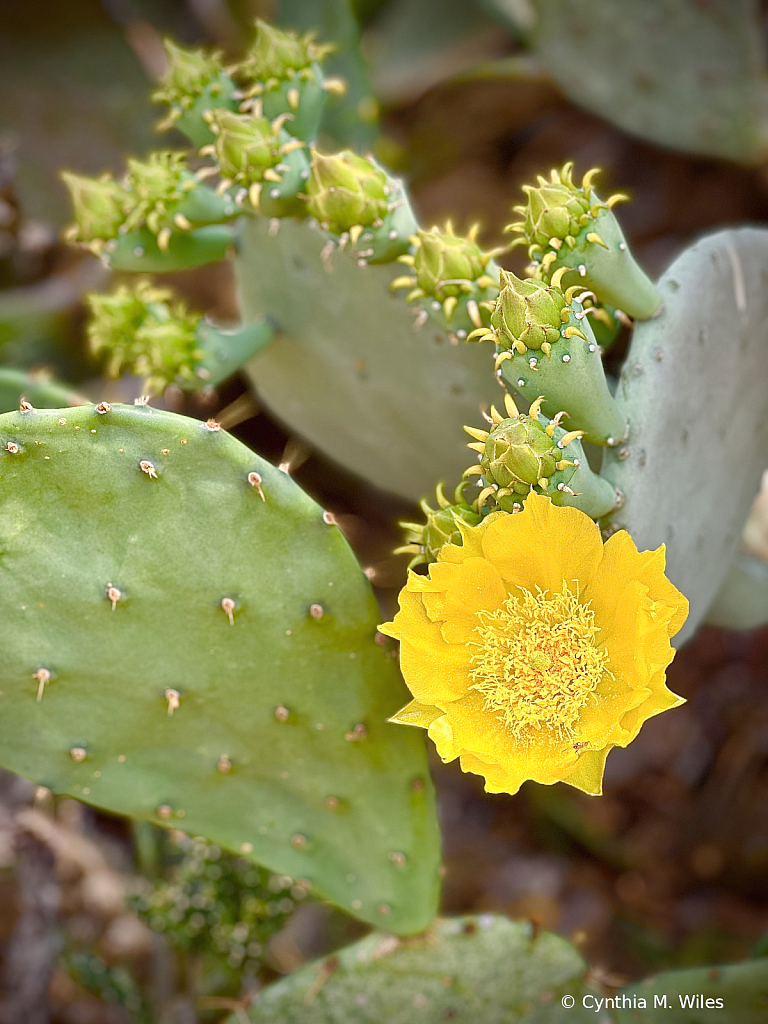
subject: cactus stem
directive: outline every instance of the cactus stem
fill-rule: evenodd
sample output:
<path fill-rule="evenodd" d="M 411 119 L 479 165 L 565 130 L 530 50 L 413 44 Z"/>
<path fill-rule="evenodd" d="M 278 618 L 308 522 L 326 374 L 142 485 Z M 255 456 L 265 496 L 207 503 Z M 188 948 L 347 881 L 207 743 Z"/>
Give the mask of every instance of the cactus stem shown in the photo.
<path fill-rule="evenodd" d="M 261 475 L 255 472 L 249 473 L 247 478 L 249 484 L 257 489 L 261 499 L 264 503 L 266 500 L 262 485 L 262 480 Z"/>
<path fill-rule="evenodd" d="M 173 715 L 174 711 L 180 707 L 180 695 L 178 691 L 172 688 L 167 688 L 164 693 L 164 697 L 167 702 L 167 714 L 169 717 Z"/>
<path fill-rule="evenodd" d="M 36 699 L 38 703 L 42 701 L 45 687 L 50 681 L 51 677 L 51 672 L 45 668 L 41 668 L 32 674 L 32 678 L 38 681 L 38 687 Z"/>
<path fill-rule="evenodd" d="M 139 469 L 151 479 L 157 479 L 158 475 L 152 462 L 143 459 L 139 464 Z"/>
<path fill-rule="evenodd" d="M 106 593 L 107 598 L 110 600 L 113 612 L 115 610 L 118 602 L 121 598 L 122 594 L 120 590 L 112 584 L 109 584 Z"/>
<path fill-rule="evenodd" d="M 234 625 L 234 619 L 233 614 L 235 607 L 235 603 L 233 599 L 225 596 L 221 601 L 221 607 L 227 616 L 230 625 Z"/>

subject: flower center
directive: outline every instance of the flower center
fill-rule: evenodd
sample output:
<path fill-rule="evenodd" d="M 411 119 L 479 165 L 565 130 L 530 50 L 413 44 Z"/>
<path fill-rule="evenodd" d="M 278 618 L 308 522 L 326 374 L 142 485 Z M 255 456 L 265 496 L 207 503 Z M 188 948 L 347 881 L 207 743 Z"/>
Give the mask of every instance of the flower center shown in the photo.
<path fill-rule="evenodd" d="M 566 590 L 550 598 L 547 592 L 532 593 L 523 589 L 521 596 L 511 595 L 497 611 L 479 611 L 471 670 L 472 687 L 484 696 L 486 710 L 498 713 L 517 739 L 532 729 L 551 729 L 560 737 L 572 738 L 581 709 L 588 703 L 607 669 L 608 653 L 596 643 L 597 626 L 589 602 L 581 603 L 577 595 Z"/>

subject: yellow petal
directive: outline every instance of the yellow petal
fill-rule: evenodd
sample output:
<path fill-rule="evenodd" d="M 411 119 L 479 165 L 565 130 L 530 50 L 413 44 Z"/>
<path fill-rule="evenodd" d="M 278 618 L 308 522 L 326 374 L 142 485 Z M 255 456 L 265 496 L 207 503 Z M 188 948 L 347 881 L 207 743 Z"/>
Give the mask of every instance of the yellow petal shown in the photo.
<path fill-rule="evenodd" d="M 404 588 L 399 595 L 400 609 L 392 622 L 384 623 L 379 627 L 380 631 L 401 641 L 400 664 L 404 678 L 414 697 L 421 703 L 434 704 L 437 699 L 452 700 L 466 692 L 471 658 L 470 648 L 460 644 L 449 644 L 443 639 L 439 623 L 432 622 L 427 615 L 420 597 Z"/>
<path fill-rule="evenodd" d="M 404 725 L 408 725 L 427 729 L 434 720 L 444 714 L 441 710 L 432 705 L 421 704 L 416 700 L 412 701 L 389 719 L 390 722 Z"/>
<path fill-rule="evenodd" d="M 407 586 L 409 590 L 419 592 L 429 619 L 442 622 L 442 635 L 447 642 L 465 644 L 474 640 L 478 623 L 477 612 L 484 610 L 492 611 L 499 607 L 507 597 L 507 593 L 497 569 L 483 558 L 472 557 L 459 564 L 445 563 L 436 563 L 430 566 L 430 577 L 411 575 Z"/>
<path fill-rule="evenodd" d="M 602 795 L 602 782 L 606 758 L 613 746 L 609 745 L 600 750 L 584 750 L 580 755 L 576 769 L 570 774 L 565 777 L 562 781 L 588 794 L 597 796 Z"/>
<path fill-rule="evenodd" d="M 685 703 L 685 699 L 677 695 L 668 689 L 665 684 L 665 675 L 662 671 L 651 683 L 651 693 L 643 703 L 622 716 L 620 724 L 625 734 L 624 740 L 616 745 L 625 746 L 635 739 L 645 721 L 649 718 Z"/>
<path fill-rule="evenodd" d="M 665 576 L 665 549 L 664 545 L 653 551 L 639 552 L 629 534 L 623 530 L 611 536 L 604 546 L 602 560 L 599 571 L 587 586 L 583 596 L 585 600 L 591 600 L 597 619 L 607 620 L 611 618 L 627 584 L 635 580 L 647 586 L 650 599 L 668 606 L 674 610 L 667 627 L 668 636 L 675 636 L 688 616 L 688 600 Z"/>
<path fill-rule="evenodd" d="M 507 583 L 536 593 L 537 588 L 554 594 L 562 592 L 564 582 L 571 589 L 583 590 L 598 569 L 602 555 L 603 546 L 598 527 L 586 514 L 572 507 L 557 507 L 547 498 L 531 492 L 525 502 L 523 511 L 500 518 L 488 526 L 482 538 L 483 553 L 497 568 Z"/>

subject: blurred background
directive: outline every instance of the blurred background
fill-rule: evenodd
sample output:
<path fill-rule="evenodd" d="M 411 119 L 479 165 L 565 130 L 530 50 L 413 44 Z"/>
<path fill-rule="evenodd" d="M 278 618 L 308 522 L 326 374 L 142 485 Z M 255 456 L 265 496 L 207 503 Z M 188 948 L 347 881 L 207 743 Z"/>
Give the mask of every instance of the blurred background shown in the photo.
<path fill-rule="evenodd" d="M 764 5 L 752 0 L 126 0 L 15 3 L 0 3 L 0 358 L 9 365 L 55 373 L 90 397 L 132 400 L 139 392 L 135 379 L 104 385 L 84 346 L 83 294 L 110 284 L 102 263 L 59 241 L 70 211 L 59 171 L 120 172 L 126 157 L 164 146 L 184 146 L 182 136 L 158 136 L 153 126 L 161 113 L 146 97 L 165 67 L 164 36 L 238 56 L 247 46 L 254 17 L 264 17 L 339 44 L 326 69 L 347 79 L 347 94 L 333 103 L 324 126 L 326 144 L 368 150 L 408 181 L 423 226 L 451 219 L 459 232 L 479 221 L 484 245 L 499 244 L 522 184 L 571 158 L 578 172 L 601 166 L 600 192 L 625 191 L 633 198 L 618 214 L 638 260 L 654 278 L 695 237 L 727 225 L 768 222 L 768 22 Z M 568 788 L 526 785 L 516 797 L 486 796 L 477 778 L 435 762 L 445 848 L 444 913 L 494 911 L 527 918 L 576 942 L 598 978 L 610 986 L 669 967 L 740 960 L 756 948 L 768 953 L 768 630 L 739 634 L 705 627 L 672 664 L 669 683 L 689 703 L 646 724 L 637 741 L 609 757 L 604 797 L 593 799 Z M 363 934 L 360 925 L 307 897 L 290 879 L 269 877 L 207 846 L 102 814 L 5 774 L 0 777 L 0 1020 L 7 1024 L 187 1024 L 224 1019 L 260 984 Z M 335 515 L 376 585 L 385 613 L 393 608 L 408 558 L 390 554 L 400 539 L 397 520 L 417 515 L 411 506 L 362 484 L 271 421 L 238 377 L 212 393 L 164 398 L 174 410 L 204 418 L 224 414 L 237 437 L 273 462 L 288 462 L 297 481 Z M 170 283 L 193 307 L 229 320 L 238 316 L 228 264 L 170 275 Z M 744 542 L 752 552 L 768 560 L 768 496 L 759 499 Z M 621 360 L 625 337 L 609 355 L 613 366 Z M 520 271 L 518 251 L 501 263 Z"/>

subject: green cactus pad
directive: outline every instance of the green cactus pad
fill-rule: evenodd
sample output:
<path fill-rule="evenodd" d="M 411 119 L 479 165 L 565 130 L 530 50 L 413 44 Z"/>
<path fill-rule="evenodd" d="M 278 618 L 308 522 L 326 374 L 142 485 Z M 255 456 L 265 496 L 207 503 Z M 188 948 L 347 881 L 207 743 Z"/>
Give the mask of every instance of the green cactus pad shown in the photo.
<path fill-rule="evenodd" d="M 768 622 L 768 563 L 762 559 L 741 551 L 734 560 L 706 616 L 706 624 L 734 630 L 751 630 L 761 626 Z"/>
<path fill-rule="evenodd" d="M 732 562 L 765 465 L 768 440 L 768 292 L 765 285 L 765 268 L 768 263 L 768 231 L 746 228 L 707 236 L 681 254 L 658 282 L 664 308 L 659 318 L 636 325 L 616 396 L 630 420 L 629 443 L 607 451 L 602 474 L 626 494 L 626 503 L 613 518 L 614 525 L 627 528 L 641 551 L 667 543 L 667 571 L 670 579 L 690 600 L 690 615 L 677 640 L 681 644 L 694 633 L 720 588 Z"/>
<path fill-rule="evenodd" d="M 543 287 L 539 282 L 517 281 L 518 285 L 528 288 L 539 284 L 539 292 L 546 301 L 546 313 L 537 317 L 534 326 L 525 325 L 526 332 L 519 347 L 534 345 L 521 352 L 510 346 L 510 340 L 521 334 L 507 336 L 499 318 L 503 311 L 503 298 L 511 289 L 503 288 L 490 324 L 498 323 L 496 334 L 501 351 L 497 360 L 501 377 L 508 387 L 534 402 L 539 395 L 544 395 L 543 411 L 551 420 L 561 411 L 567 412 L 567 427 L 585 431 L 587 440 L 598 445 L 615 445 L 625 436 L 627 428 L 626 420 L 609 391 L 598 346 L 587 317 L 576 299 L 568 306 L 556 286 Z M 518 332 L 520 326 L 507 316 L 503 324 Z M 491 329 L 484 333 L 489 337 L 495 336 Z"/>
<path fill-rule="evenodd" d="M 735 964 L 702 967 L 666 972 L 627 987 L 617 995 L 627 997 L 624 1006 L 618 1005 L 614 1012 L 617 1024 L 727 1024 L 764 1024 L 768 1002 L 768 958 L 762 957 Z M 631 1007 L 631 1003 L 645 999 L 646 1007 L 639 1010 Z"/>
<path fill-rule="evenodd" d="M 438 479 L 458 479 L 466 464 L 462 425 L 476 420 L 480 408 L 500 394 L 490 372 L 491 352 L 480 345 L 452 345 L 445 334 L 425 325 L 417 331 L 409 308 L 388 289 L 400 265 L 358 267 L 346 252 L 336 252 L 323 264 L 326 237 L 307 223 L 284 220 L 275 235 L 264 217 L 245 221 L 239 252 L 235 260 L 242 314 L 248 320 L 266 316 L 275 324 L 276 336 L 268 348 L 245 367 L 262 402 L 285 423 L 342 465 L 379 486 L 414 500 L 431 491 Z"/>
<path fill-rule="evenodd" d="M 86 399 L 79 396 L 73 389 L 62 383 L 49 378 L 45 374 L 8 368 L 0 368 L 0 413 L 11 412 L 18 409 L 21 401 L 25 400 L 36 408 L 59 408 L 65 406 L 73 406 L 86 403 Z"/>
<path fill-rule="evenodd" d="M 390 653 L 375 640 L 379 614 L 369 585 L 340 532 L 292 480 L 210 422 L 206 424 L 150 408 L 102 405 L 0 416 L 0 691 L 0 748 L 3 766 L 53 790 L 122 814 L 197 834 L 297 880 L 305 879 L 324 897 L 363 919 L 405 934 L 425 929 L 434 914 L 438 888 L 439 839 L 425 752 L 419 737 L 386 722 L 407 696 Z"/>
<path fill-rule="evenodd" d="M 586 965 L 573 947 L 565 940 L 549 932 L 535 932 L 532 925 L 489 914 L 437 921 L 426 935 L 402 942 L 391 935 L 375 933 L 331 956 L 302 968 L 258 993 L 247 1019 L 253 1024 L 407 1024 L 442 1024 L 448 1020 L 455 1024 L 580 1024 L 596 1019 L 594 1010 L 581 1007 Z M 560 1004 L 564 995 L 574 996 L 575 1008 L 565 1008 Z M 224 1024 L 239 1024 L 233 1015 Z"/>
<path fill-rule="evenodd" d="M 170 235 L 165 250 L 159 247 L 157 237 L 146 227 L 119 235 L 106 243 L 103 252 L 103 257 L 110 268 L 116 271 L 162 273 L 202 266 L 225 259 L 234 246 L 237 228 L 230 224 L 214 224 L 187 231 L 175 231 Z"/>
<path fill-rule="evenodd" d="M 523 4 L 506 0 L 484 0 L 484 5 L 495 9 L 503 19 L 515 22 L 554 81 L 577 105 L 591 110 L 623 130 L 665 147 L 752 164 L 761 163 L 768 151 L 765 114 L 766 69 L 761 21 L 755 1 L 709 0 L 705 3 L 674 0 L 543 0 Z"/>

